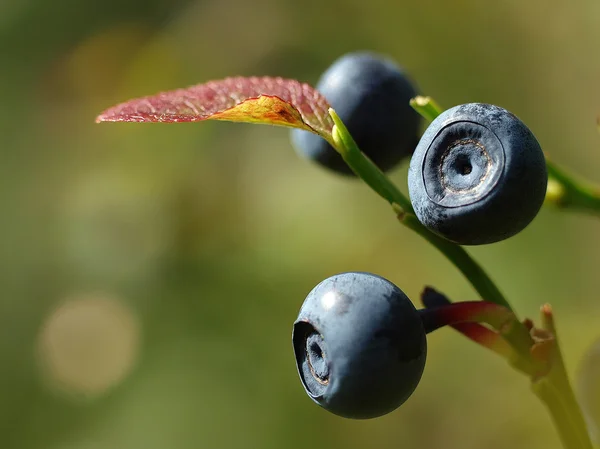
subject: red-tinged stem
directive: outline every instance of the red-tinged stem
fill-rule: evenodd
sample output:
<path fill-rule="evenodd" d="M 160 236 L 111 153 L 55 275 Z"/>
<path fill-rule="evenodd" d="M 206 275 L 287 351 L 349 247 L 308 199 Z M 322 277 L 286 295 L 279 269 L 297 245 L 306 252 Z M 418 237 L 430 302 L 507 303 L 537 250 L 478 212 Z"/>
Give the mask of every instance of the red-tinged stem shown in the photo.
<path fill-rule="evenodd" d="M 471 340 L 491 350 L 502 357 L 509 360 L 513 359 L 516 356 L 514 351 L 507 341 L 502 338 L 500 334 L 478 323 L 457 323 L 450 326 L 454 329 Z"/>
<path fill-rule="evenodd" d="M 510 322 L 517 320 L 514 314 L 508 309 L 491 302 L 481 301 L 472 301 L 452 303 L 441 306 L 427 308 L 419 310 L 426 332 L 429 333 L 444 326 L 471 322 L 488 324 L 495 329 L 500 330 L 504 329 Z"/>
<path fill-rule="evenodd" d="M 532 375 L 540 370 L 539 365 L 531 356 L 531 350 L 533 342 L 529 334 L 530 328 L 519 322 L 514 314 L 507 308 L 494 304 L 495 307 L 480 307 L 475 304 L 493 304 L 488 302 L 476 301 L 473 306 L 471 302 L 453 303 L 443 294 L 430 287 L 426 287 L 421 295 L 422 302 L 429 312 L 421 311 L 426 331 L 430 332 L 444 325 L 449 325 L 470 339 L 506 358 L 514 368 L 528 375 Z M 497 329 L 495 331 L 477 323 L 486 323 Z M 461 304 L 469 304 L 462 307 Z"/>
<path fill-rule="evenodd" d="M 478 323 L 465 322 L 461 323 L 450 324 L 451 327 L 471 340 L 491 350 L 501 356 L 508 359 L 512 359 L 515 355 L 514 351 L 507 341 L 503 339 L 501 335 L 489 328 Z M 431 287 L 426 287 L 421 295 L 421 299 L 424 306 L 429 309 L 437 307 L 443 307 L 452 304 L 448 298 Z"/>

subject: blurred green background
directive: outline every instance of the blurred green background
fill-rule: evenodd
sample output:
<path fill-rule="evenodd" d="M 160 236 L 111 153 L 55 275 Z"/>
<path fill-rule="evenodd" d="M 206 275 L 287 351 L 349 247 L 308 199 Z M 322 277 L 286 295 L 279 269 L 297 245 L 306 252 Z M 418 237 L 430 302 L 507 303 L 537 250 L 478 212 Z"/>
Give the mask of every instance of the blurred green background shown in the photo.
<path fill-rule="evenodd" d="M 152 449 L 435 448 L 558 448 L 559 442 L 546 411 L 530 392 L 528 382 L 501 360 L 447 329 L 430 335 L 427 368 L 418 390 L 402 408 L 384 418 L 351 422 L 326 413 L 307 398 L 298 379 L 291 350 L 291 325 L 305 296 L 316 283 L 335 273 L 352 270 L 374 271 L 398 284 L 416 303 L 424 285 L 434 285 L 456 300 L 477 298 L 465 280 L 435 249 L 396 223 L 386 204 L 360 182 L 334 176 L 295 155 L 284 128 L 217 123 L 167 125 L 95 124 L 94 117 L 105 108 L 126 99 L 233 75 L 280 75 L 314 83 L 331 62 L 346 51 L 369 49 L 393 56 L 418 82 L 422 91 L 447 106 L 474 101 L 494 103 L 513 111 L 532 128 L 548 155 L 571 170 L 599 181 L 600 139 L 594 122 L 600 110 L 600 3 L 594 0 L 505 2 L 423 0 L 419 2 L 282 0 L 106 0 L 102 2 L 30 0 L 1 0 L 0 5 L 0 265 L 0 448 L 5 449 Z M 521 315 L 536 318 L 541 303 L 553 303 L 570 372 L 576 374 L 579 359 L 599 334 L 599 219 L 545 209 L 524 232 L 505 242 L 469 250 L 489 271 Z M 406 166 L 390 174 L 405 189 Z"/>

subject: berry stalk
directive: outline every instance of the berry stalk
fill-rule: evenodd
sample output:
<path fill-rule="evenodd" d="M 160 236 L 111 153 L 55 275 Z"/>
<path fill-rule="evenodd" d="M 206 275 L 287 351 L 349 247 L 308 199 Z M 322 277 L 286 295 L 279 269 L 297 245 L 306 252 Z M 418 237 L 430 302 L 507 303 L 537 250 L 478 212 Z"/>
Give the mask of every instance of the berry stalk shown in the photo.
<path fill-rule="evenodd" d="M 463 247 L 438 236 L 427 229 L 417 218 L 414 214 L 406 213 L 400 208 L 393 206 L 396 211 L 398 220 L 404 225 L 418 234 L 430 243 L 446 256 L 467 279 L 478 293 L 482 300 L 490 302 L 512 309 L 510 305 L 502 293 L 490 277 L 485 271 L 470 255 Z"/>

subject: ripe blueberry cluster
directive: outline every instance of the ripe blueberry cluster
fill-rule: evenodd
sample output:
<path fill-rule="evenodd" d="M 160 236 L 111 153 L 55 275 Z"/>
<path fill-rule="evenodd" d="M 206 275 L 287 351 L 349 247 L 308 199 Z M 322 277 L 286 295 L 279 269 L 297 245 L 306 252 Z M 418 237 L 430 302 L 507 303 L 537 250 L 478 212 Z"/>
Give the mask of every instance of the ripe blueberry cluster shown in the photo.
<path fill-rule="evenodd" d="M 461 245 L 476 245 L 492 243 L 511 237 L 525 228 L 536 216 L 544 201 L 548 179 L 545 157 L 537 140 L 525 124 L 509 111 L 494 105 L 475 103 L 456 106 L 444 112 L 434 120 L 417 143 L 420 120 L 408 103 L 416 94 L 416 89 L 401 68 L 389 59 L 370 53 L 350 53 L 339 59 L 324 73 L 317 86 L 347 126 L 362 152 L 384 172 L 412 154 L 408 176 L 409 193 L 414 212 L 421 223 L 433 233 Z M 293 345 L 299 375 L 307 394 L 322 407 L 338 415 L 351 418 L 372 418 L 388 413 L 406 401 L 419 383 L 425 365 L 427 330 L 421 315 L 402 291 L 389 281 L 370 273 L 343 273 L 324 280 L 310 292 L 301 308 L 293 329 Z M 352 173 L 339 154 L 321 137 L 304 131 L 292 130 L 292 141 L 298 152 L 336 172 L 346 174 Z"/>
<path fill-rule="evenodd" d="M 499 106 L 477 103 L 459 105 L 444 112 L 432 122 L 418 142 L 419 116 L 408 103 L 418 92 L 403 70 L 388 58 L 368 52 L 355 52 L 341 57 L 323 74 L 316 87 L 328 100 L 353 136 L 362 152 L 385 172 L 412 154 L 408 178 L 409 193 L 416 216 L 432 232 L 461 245 L 476 245 L 497 242 L 517 234 L 531 222 L 543 204 L 547 185 L 547 172 L 544 154 L 536 138 L 526 125 L 513 114 Z M 313 133 L 296 129 L 291 131 L 293 145 L 299 153 L 338 173 L 348 174 L 352 173 L 343 159 L 324 139 Z"/>

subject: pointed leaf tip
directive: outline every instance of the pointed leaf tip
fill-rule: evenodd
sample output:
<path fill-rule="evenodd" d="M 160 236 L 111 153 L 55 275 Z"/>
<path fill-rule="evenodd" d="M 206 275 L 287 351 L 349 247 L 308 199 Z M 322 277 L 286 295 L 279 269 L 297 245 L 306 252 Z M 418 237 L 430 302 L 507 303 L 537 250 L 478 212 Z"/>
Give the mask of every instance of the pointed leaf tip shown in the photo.
<path fill-rule="evenodd" d="M 330 141 L 333 122 L 328 112 L 330 107 L 325 97 L 309 85 L 296 80 L 268 77 L 232 77 L 224 79 L 135 99 L 114 106 L 106 110 L 96 118 L 96 122 L 194 122 L 212 119 L 239 122 L 267 124 L 300 128 L 317 133 Z"/>

